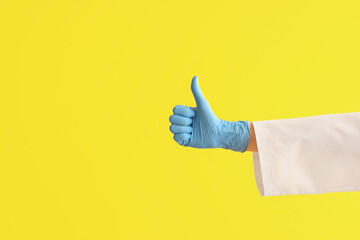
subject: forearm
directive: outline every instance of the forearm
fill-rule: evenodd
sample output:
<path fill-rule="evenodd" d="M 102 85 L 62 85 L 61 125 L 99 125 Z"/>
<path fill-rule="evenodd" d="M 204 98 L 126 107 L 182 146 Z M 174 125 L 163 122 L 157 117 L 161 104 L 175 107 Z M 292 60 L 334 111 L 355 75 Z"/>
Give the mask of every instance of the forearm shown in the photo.
<path fill-rule="evenodd" d="M 250 141 L 248 146 L 247 151 L 256 152 L 258 152 L 256 139 L 254 127 L 252 122 L 250 122 L 250 135 L 251 133 Z"/>

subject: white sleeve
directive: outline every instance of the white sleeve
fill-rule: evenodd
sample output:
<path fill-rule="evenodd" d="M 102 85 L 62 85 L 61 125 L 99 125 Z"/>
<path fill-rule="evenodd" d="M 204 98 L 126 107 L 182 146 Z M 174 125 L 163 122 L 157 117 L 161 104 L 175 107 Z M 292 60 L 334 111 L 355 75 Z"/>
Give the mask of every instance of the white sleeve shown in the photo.
<path fill-rule="evenodd" d="M 258 148 L 258 152 L 253 152 L 254 165 L 256 182 L 261 196 L 267 196 L 297 194 L 314 194 L 331 192 L 352 191 L 360 191 L 360 112 L 348 113 L 330 114 L 288 119 L 260 121 L 253 122 Z"/>

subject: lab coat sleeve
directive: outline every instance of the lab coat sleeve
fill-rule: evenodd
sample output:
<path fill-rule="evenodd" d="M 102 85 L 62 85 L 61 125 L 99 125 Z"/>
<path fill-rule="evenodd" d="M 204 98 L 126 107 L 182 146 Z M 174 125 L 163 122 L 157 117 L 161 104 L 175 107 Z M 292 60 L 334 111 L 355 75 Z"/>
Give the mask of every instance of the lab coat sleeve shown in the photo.
<path fill-rule="evenodd" d="M 256 182 L 261 196 L 288 195 L 293 194 L 313 194 L 333 192 L 352 191 L 360 191 L 360 112 L 355 112 L 351 113 L 344 113 L 320 115 L 315 116 L 276 120 L 258 121 L 253 122 L 258 148 L 258 152 L 253 152 L 254 165 Z"/>

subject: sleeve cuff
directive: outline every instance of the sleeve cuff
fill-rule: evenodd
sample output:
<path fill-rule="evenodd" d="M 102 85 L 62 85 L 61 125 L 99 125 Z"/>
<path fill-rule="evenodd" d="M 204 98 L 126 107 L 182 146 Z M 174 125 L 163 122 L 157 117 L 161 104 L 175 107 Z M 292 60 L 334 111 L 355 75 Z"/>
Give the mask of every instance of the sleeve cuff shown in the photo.
<path fill-rule="evenodd" d="M 265 152 L 267 151 L 266 145 L 264 148 L 264 144 L 266 144 L 268 134 L 266 133 L 266 129 L 263 128 L 255 122 L 253 122 L 254 127 L 255 131 L 255 135 L 257 140 L 257 144 L 258 152 L 253 152 L 253 158 L 255 174 L 256 182 L 258 188 L 261 195 L 262 196 L 270 196 L 272 195 L 271 190 L 271 181 L 269 169 L 270 169 L 270 158 L 268 158 L 269 154 L 269 153 Z"/>

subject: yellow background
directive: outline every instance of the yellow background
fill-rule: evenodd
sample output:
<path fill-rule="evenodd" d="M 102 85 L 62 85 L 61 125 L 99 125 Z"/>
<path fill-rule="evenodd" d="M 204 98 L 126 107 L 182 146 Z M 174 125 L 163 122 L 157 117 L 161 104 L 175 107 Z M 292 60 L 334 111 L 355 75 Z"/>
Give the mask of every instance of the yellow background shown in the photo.
<path fill-rule="evenodd" d="M 225 150 L 202 150 L 182 147 L 175 142 L 169 128 L 172 109 L 177 104 L 195 106 L 190 87 L 191 78 L 198 74 L 203 92 L 220 118 L 227 120 L 245 120 L 254 121 L 360 111 L 359 86 L 360 26 L 359 1 L 158 1 L 44 1 L 0 1 L 0 239 L 125 239 L 187 240 L 214 239 L 359 239 L 360 192 L 352 192 L 266 197 L 261 197 L 255 182 L 252 153 L 248 152 L 243 154 Z"/>

